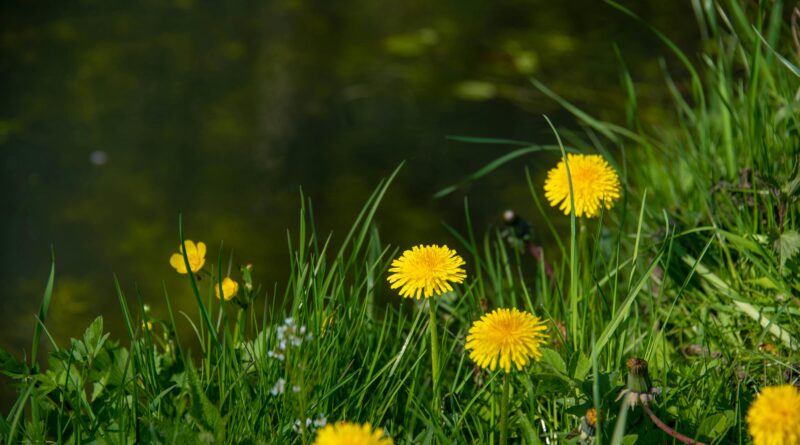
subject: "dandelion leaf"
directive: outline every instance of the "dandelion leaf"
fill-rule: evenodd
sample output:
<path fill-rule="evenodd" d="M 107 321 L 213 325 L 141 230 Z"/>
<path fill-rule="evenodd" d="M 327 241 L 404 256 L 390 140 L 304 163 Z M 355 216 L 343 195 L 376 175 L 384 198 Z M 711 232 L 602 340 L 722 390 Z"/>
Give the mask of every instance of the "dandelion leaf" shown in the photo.
<path fill-rule="evenodd" d="M 702 420 L 698 429 L 698 433 L 711 439 L 714 440 L 724 437 L 727 432 L 735 423 L 736 416 L 732 410 L 727 410 L 723 412 L 711 415 Z"/>
<path fill-rule="evenodd" d="M 191 365 L 187 369 L 187 374 L 191 399 L 190 414 L 194 419 L 207 433 L 212 433 L 218 443 L 224 442 L 225 430 L 224 421 L 218 409 L 209 399 L 201 386 L 195 369 Z"/>
<path fill-rule="evenodd" d="M 777 238 L 774 244 L 774 248 L 779 257 L 781 268 L 790 260 L 800 252 L 800 233 L 794 230 L 787 230 Z"/>

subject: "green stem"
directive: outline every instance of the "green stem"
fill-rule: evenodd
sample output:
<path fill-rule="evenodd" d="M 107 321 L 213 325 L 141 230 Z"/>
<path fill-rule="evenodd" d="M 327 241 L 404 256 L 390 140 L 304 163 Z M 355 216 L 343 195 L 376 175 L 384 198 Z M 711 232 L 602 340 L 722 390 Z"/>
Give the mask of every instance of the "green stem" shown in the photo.
<path fill-rule="evenodd" d="M 505 372 L 503 379 L 503 389 L 500 408 L 500 438 L 499 445 L 506 445 L 508 437 L 508 409 L 510 386 L 510 380 L 509 373 Z"/>
<path fill-rule="evenodd" d="M 429 301 L 430 322 L 429 326 L 431 346 L 432 379 L 433 383 L 433 405 L 434 417 L 438 419 L 440 402 L 439 397 L 439 347 L 437 331 L 437 325 L 435 301 L 431 298 Z"/>
<path fill-rule="evenodd" d="M 239 308 L 237 314 L 237 318 L 236 325 L 234 329 L 234 346 L 238 345 L 243 339 L 246 321 L 245 314 L 246 316 L 244 308 Z"/>

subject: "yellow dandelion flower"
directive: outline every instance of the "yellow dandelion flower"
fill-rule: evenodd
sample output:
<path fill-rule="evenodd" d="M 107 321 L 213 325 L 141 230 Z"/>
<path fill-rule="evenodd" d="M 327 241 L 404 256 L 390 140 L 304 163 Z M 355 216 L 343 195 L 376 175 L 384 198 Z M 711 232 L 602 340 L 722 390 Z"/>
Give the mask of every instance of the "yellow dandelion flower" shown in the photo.
<path fill-rule="evenodd" d="M 373 429 L 369 422 L 362 425 L 349 422 L 338 422 L 335 424 L 330 424 L 318 431 L 316 439 L 313 445 L 393 445 L 392 439 L 385 436 L 383 429 Z"/>
<path fill-rule="evenodd" d="M 749 407 L 746 419 L 754 445 L 800 445 L 800 391 L 792 385 L 765 387 L 753 403 Z"/>
<path fill-rule="evenodd" d="M 621 189 L 619 177 L 615 171 L 601 155 L 568 154 L 569 169 L 572 182 L 573 194 L 577 217 L 585 216 L 590 218 L 598 216 L 602 203 L 607 208 L 611 208 L 615 200 L 620 197 Z M 567 216 L 570 212 L 570 189 L 566 166 L 562 158 L 557 166 L 549 171 L 544 185 L 545 196 L 553 207 L 557 207 Z"/>
<path fill-rule="evenodd" d="M 204 242 L 198 242 L 196 245 L 192 240 L 185 240 L 186 252 L 192 273 L 196 273 L 201 270 L 205 262 L 206 246 Z M 188 272 L 187 271 L 182 254 L 183 250 L 182 246 L 179 246 L 179 252 L 173 254 L 170 258 L 170 265 L 177 270 L 178 273 L 185 274 Z"/>
<path fill-rule="evenodd" d="M 546 327 L 542 320 L 530 313 L 513 308 L 509 309 L 501 308 L 483 316 L 480 320 L 474 322 L 468 333 L 466 347 L 470 352 L 470 358 L 480 366 L 494 371 L 498 364 L 505 372 L 509 372 L 512 362 L 519 371 L 532 360 L 538 361 L 541 357 L 541 347 L 547 339 Z"/>
<path fill-rule="evenodd" d="M 466 276 L 465 270 L 461 267 L 466 263 L 457 253 L 446 246 L 431 245 L 427 246 L 420 245 L 404 251 L 401 257 L 394 260 L 389 270 L 391 274 L 388 278 L 392 289 L 400 287 L 400 296 L 419 299 L 421 295 L 427 298 L 454 290 L 450 283 L 462 283 Z"/>
<path fill-rule="evenodd" d="M 237 282 L 228 277 L 225 277 L 222 282 L 222 288 L 224 299 L 225 301 L 229 301 L 235 297 L 238 292 L 239 286 Z M 220 298 L 219 286 L 215 284 L 214 288 L 218 299 Z"/>

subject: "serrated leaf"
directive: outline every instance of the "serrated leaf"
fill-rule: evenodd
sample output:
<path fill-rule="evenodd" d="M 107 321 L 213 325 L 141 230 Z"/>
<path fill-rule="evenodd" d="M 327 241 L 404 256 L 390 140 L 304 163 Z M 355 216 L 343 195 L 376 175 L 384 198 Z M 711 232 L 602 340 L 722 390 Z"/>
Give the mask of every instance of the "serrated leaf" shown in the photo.
<path fill-rule="evenodd" d="M 783 267 L 787 261 L 794 257 L 800 250 L 800 233 L 794 230 L 788 230 L 781 234 L 775 242 L 774 247 L 776 253 L 778 253 L 780 261 L 780 266 Z"/>
<path fill-rule="evenodd" d="M 591 369 L 592 364 L 590 358 L 583 353 L 580 353 L 573 377 L 574 379 L 583 382 L 586 378 L 586 377 Z"/>
<path fill-rule="evenodd" d="M 703 419 L 698 428 L 698 433 L 712 439 L 717 439 L 725 435 L 728 430 L 735 424 L 735 416 L 734 412 L 730 410 L 727 410 L 721 413 L 717 413 Z"/>
<path fill-rule="evenodd" d="M 104 341 L 103 330 L 103 316 L 98 316 L 84 332 L 83 341 L 86 346 L 88 351 L 93 353 L 97 351 Z"/>
<path fill-rule="evenodd" d="M 196 371 L 193 366 L 188 366 L 186 374 L 188 379 L 191 401 L 190 414 L 203 428 L 213 434 L 219 443 L 224 442 L 225 432 L 225 428 L 224 421 L 220 414 L 218 409 L 209 399 L 200 385 Z"/>
<path fill-rule="evenodd" d="M 557 372 L 562 375 L 568 375 L 567 368 L 566 364 L 562 357 L 555 351 L 551 349 L 543 349 L 542 352 L 541 363 L 552 368 Z"/>

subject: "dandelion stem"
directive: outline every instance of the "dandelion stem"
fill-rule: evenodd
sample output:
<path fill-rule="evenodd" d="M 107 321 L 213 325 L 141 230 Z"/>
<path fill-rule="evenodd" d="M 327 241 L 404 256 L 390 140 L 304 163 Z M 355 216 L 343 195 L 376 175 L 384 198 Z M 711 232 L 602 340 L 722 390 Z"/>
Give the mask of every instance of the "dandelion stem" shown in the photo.
<path fill-rule="evenodd" d="M 499 445 L 506 445 L 508 437 L 508 409 L 510 386 L 510 380 L 509 373 L 505 372 L 503 379 L 503 389 L 500 408 L 500 438 Z"/>
<path fill-rule="evenodd" d="M 430 321 L 429 326 L 431 346 L 432 379 L 433 385 L 433 406 L 434 418 L 438 419 L 440 402 L 439 395 L 439 346 L 437 330 L 437 325 L 435 301 L 431 298 L 429 302 Z"/>
<path fill-rule="evenodd" d="M 642 403 L 641 405 L 648 416 L 655 425 L 670 436 L 674 438 L 679 441 L 688 445 L 706 445 L 705 443 L 697 441 L 686 436 L 676 431 L 668 426 L 655 415 L 650 408 L 647 403 Z"/>

